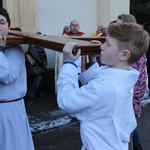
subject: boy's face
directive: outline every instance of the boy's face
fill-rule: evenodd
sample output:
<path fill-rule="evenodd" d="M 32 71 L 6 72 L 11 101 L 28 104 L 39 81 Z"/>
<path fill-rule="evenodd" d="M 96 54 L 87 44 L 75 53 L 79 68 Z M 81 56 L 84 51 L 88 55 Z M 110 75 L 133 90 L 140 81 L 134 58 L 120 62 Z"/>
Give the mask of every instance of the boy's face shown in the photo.
<path fill-rule="evenodd" d="M 101 49 L 101 63 L 107 65 L 108 67 L 115 68 L 119 68 L 117 67 L 120 61 L 121 53 L 122 55 L 121 49 L 120 51 L 117 44 L 117 40 L 116 39 L 111 37 L 108 35 L 107 34 L 106 40 L 104 44 L 102 44 Z"/>
<path fill-rule="evenodd" d="M 0 15 L 0 46 L 5 46 L 6 44 L 6 38 L 8 34 L 9 26 L 8 28 L 8 23 L 6 19 L 3 15 Z"/>
<path fill-rule="evenodd" d="M 0 15 L 0 35 L 5 36 L 9 35 L 8 34 L 8 30 L 9 30 L 8 24 L 6 18 L 2 15 Z"/>

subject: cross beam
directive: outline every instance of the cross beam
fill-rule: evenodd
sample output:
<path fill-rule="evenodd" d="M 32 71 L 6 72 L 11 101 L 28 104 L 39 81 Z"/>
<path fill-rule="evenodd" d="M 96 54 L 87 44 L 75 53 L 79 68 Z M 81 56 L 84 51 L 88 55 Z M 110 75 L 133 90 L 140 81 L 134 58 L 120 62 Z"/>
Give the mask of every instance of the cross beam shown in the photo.
<path fill-rule="evenodd" d="M 62 52 L 62 50 L 64 46 L 67 42 L 76 42 L 77 44 L 77 46 L 75 46 L 75 50 L 79 49 L 80 47 L 81 51 L 81 55 L 98 54 L 100 53 L 100 44 L 93 44 L 89 41 L 94 40 L 98 40 L 102 42 L 102 44 L 105 40 L 105 38 L 101 38 L 87 37 L 70 37 L 56 36 L 40 35 L 40 34 L 38 35 L 34 33 L 24 32 L 20 31 L 10 30 L 9 33 L 7 40 L 7 44 L 32 44 L 39 45 L 44 47 L 55 51 Z"/>

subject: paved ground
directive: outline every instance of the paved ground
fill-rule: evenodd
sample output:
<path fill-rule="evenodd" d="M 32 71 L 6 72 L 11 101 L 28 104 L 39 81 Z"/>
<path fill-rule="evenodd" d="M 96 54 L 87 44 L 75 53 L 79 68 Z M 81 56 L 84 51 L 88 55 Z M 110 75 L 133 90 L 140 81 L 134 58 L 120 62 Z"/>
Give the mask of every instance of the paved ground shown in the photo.
<path fill-rule="evenodd" d="M 142 115 L 138 120 L 138 126 L 139 134 L 141 142 L 143 149 L 144 150 L 150 150 L 150 104 L 146 104 L 148 105 L 144 107 L 142 107 Z"/>
<path fill-rule="evenodd" d="M 79 122 L 75 119 L 70 117 L 57 107 L 56 96 L 54 90 L 54 82 L 52 77 L 48 83 L 52 83 L 51 86 L 46 89 L 46 97 L 35 99 L 37 100 L 31 100 L 27 101 L 26 105 L 27 113 L 29 118 L 29 122 L 31 127 L 33 138 L 35 146 L 35 150 L 80 150 L 82 144 L 81 143 L 79 131 Z M 138 128 L 143 150 L 150 150 L 150 104 L 148 104 L 142 107 L 142 115 L 138 120 Z M 50 73 L 53 77 L 54 73 L 54 72 Z"/>

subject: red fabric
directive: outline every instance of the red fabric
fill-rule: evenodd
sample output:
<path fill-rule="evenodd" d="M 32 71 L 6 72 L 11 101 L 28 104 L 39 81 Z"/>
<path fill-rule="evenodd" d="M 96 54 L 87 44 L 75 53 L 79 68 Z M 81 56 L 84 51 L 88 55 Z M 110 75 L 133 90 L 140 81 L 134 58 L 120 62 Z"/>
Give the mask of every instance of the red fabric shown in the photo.
<path fill-rule="evenodd" d="M 107 36 L 103 33 L 98 37 L 105 37 Z"/>
<path fill-rule="evenodd" d="M 81 36 L 85 33 L 80 31 L 76 34 L 75 35 L 76 36 Z M 74 34 L 71 32 L 69 31 L 64 34 L 67 34 L 69 36 L 74 36 Z"/>
<path fill-rule="evenodd" d="M 138 80 L 135 85 L 134 88 L 133 103 L 134 111 L 136 115 L 140 116 L 141 114 L 141 102 L 143 99 L 144 95 L 146 91 L 146 81 L 147 77 L 146 68 L 146 63 L 147 61 L 145 53 L 137 62 L 132 65 L 133 68 L 140 72 L 140 74 Z"/>

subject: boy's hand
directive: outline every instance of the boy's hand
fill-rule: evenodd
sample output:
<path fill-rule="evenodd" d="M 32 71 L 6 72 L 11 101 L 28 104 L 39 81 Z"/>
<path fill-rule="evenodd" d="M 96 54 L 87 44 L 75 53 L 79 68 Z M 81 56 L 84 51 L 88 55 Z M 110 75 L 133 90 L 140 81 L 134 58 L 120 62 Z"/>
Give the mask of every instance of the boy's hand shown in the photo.
<path fill-rule="evenodd" d="M 0 49 L 1 51 L 2 47 L 3 49 L 6 44 L 6 35 L 4 34 L 0 34 Z"/>
<path fill-rule="evenodd" d="M 96 40 L 91 40 L 91 43 L 94 44 L 102 44 L 100 41 Z"/>
<path fill-rule="evenodd" d="M 69 42 L 66 44 L 65 45 L 63 49 L 63 62 L 73 62 L 78 59 L 81 53 L 81 50 L 80 49 L 78 50 L 76 55 L 73 54 L 73 49 L 76 44 L 77 46 L 77 43 L 73 42 Z"/>

